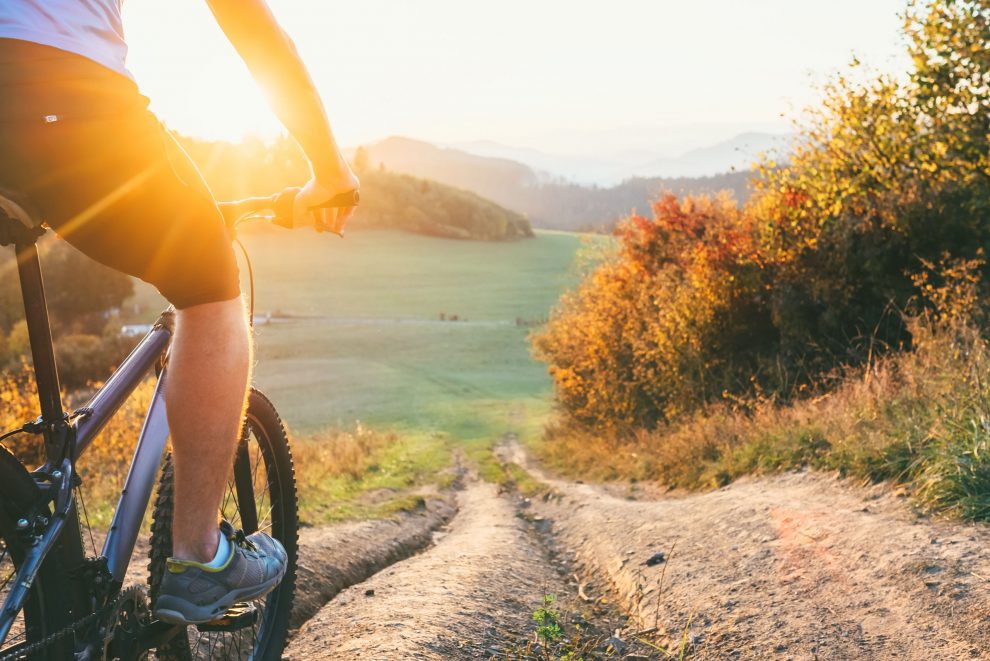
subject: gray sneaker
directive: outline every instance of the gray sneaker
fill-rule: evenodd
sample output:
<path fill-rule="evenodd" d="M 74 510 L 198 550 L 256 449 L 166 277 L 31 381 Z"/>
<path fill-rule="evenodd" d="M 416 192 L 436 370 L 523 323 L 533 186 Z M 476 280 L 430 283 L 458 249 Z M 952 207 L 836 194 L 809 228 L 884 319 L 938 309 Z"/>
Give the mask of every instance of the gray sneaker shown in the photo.
<path fill-rule="evenodd" d="M 234 544 L 227 563 L 219 569 L 213 569 L 197 562 L 169 558 L 154 610 L 155 617 L 164 621 L 180 624 L 199 624 L 211 621 L 221 616 L 235 603 L 259 598 L 274 589 L 284 577 L 287 566 L 287 554 L 281 543 L 262 532 L 257 532 L 247 537 L 224 520 L 220 527 L 221 533 Z"/>

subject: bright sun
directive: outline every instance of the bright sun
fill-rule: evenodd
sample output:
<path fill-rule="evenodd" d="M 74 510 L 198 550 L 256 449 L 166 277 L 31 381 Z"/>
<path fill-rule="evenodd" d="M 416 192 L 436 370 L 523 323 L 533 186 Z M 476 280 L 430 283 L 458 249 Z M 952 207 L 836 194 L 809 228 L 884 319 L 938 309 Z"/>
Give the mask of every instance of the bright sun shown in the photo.
<path fill-rule="evenodd" d="M 283 130 L 270 110 L 264 97 L 205 9 L 205 3 L 181 2 L 181 11 L 147 14 L 137 11 L 125 12 L 125 25 L 130 43 L 128 66 L 144 92 L 152 98 L 152 109 L 172 127 L 182 133 L 209 139 L 237 140 L 250 133 L 270 138 Z M 189 35 L 180 48 L 175 47 L 175 34 Z"/>

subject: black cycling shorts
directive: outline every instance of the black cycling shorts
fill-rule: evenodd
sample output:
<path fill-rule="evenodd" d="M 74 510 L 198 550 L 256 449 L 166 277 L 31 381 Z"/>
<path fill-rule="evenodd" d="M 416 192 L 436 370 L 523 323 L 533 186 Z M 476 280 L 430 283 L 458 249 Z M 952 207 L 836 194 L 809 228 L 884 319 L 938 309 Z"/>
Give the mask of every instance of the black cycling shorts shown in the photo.
<path fill-rule="evenodd" d="M 212 194 L 191 160 L 147 107 L 148 102 L 131 80 L 83 57 L 28 42 L 0 38 L 0 186 L 24 193 L 42 214 L 42 219 L 68 242 L 96 261 L 153 284 L 177 308 L 232 299 L 240 295 L 237 265 L 229 235 Z"/>

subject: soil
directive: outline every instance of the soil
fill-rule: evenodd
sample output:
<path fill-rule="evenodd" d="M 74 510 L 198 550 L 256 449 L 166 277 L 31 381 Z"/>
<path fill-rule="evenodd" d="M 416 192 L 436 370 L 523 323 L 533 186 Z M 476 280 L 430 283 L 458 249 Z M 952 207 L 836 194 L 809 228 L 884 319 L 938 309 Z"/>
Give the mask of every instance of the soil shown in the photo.
<path fill-rule="evenodd" d="M 303 626 L 284 656 L 289 659 L 432 659 L 487 658 L 502 651 L 501 644 L 524 636 L 534 608 L 545 594 L 558 589 L 561 579 L 544 561 L 544 553 L 533 540 L 508 498 L 500 498 L 495 486 L 474 481 L 457 495 L 458 514 L 445 532 L 437 534 L 436 545 L 426 553 L 397 564 L 342 593 Z"/>
<path fill-rule="evenodd" d="M 826 474 L 803 472 L 741 481 L 711 493 L 676 495 L 613 485 L 608 488 L 557 479 L 540 471 L 511 439 L 501 448 L 502 460 L 522 465 L 548 489 L 531 501 L 471 478 L 447 501 L 434 499 L 425 511 L 379 522 L 361 522 L 303 531 L 297 622 L 304 621 L 286 649 L 285 659 L 533 659 L 534 613 L 545 594 L 556 594 L 566 634 L 572 635 L 579 621 L 600 641 L 592 658 L 791 659 L 798 660 L 899 659 L 990 659 L 990 527 L 922 516 L 902 493 L 888 486 L 863 486 Z"/>
<path fill-rule="evenodd" d="M 310 618 L 326 603 L 344 589 L 362 581 L 391 565 L 413 555 L 431 544 L 435 532 L 456 514 L 455 500 L 449 493 L 446 497 L 427 500 L 423 510 L 398 515 L 389 519 L 348 523 L 333 526 L 303 529 L 300 533 L 300 558 L 297 577 L 297 592 L 290 625 L 295 628 Z"/>
<path fill-rule="evenodd" d="M 864 487 L 823 474 L 797 473 L 739 482 L 712 493 L 648 500 L 611 495 L 595 487 L 552 479 L 527 462 L 516 445 L 506 451 L 555 490 L 557 496 L 542 506 L 561 545 L 573 550 L 592 586 L 615 593 L 644 630 L 654 629 L 669 649 L 679 650 L 683 639 L 696 659 L 943 659 L 990 658 L 990 579 L 990 531 L 987 527 L 926 518 L 913 511 L 903 494 L 884 486 Z M 647 560 L 662 552 L 665 560 L 648 567 Z"/>

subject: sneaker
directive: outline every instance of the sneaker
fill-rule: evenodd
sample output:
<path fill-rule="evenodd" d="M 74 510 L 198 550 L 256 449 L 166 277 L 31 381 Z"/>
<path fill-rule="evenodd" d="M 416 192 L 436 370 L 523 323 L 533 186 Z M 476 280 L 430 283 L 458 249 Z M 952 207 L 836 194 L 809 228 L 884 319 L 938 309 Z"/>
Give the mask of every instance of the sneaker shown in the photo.
<path fill-rule="evenodd" d="M 259 598 L 274 589 L 284 577 L 287 566 L 287 553 L 279 542 L 263 532 L 257 532 L 247 537 L 241 530 L 234 530 L 230 523 L 223 521 L 220 527 L 221 534 L 232 542 L 232 548 L 225 566 L 213 568 L 198 562 L 169 558 L 154 611 L 155 618 L 177 624 L 199 624 L 211 621 L 221 616 L 235 603 Z"/>

